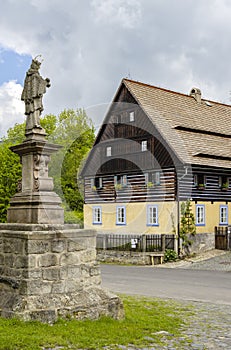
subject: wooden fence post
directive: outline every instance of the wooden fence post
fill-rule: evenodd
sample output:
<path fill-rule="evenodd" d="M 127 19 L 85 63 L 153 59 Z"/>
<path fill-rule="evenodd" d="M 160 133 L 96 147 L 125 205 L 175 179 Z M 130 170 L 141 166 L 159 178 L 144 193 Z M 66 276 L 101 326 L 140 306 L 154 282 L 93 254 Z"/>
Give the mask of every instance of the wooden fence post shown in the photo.
<path fill-rule="evenodd" d="M 166 243 L 166 239 L 165 234 L 162 234 L 161 237 L 161 249 L 164 253 L 165 251 Z"/>
<path fill-rule="evenodd" d="M 146 236 L 144 233 L 141 237 L 141 248 L 142 252 L 146 252 Z"/>

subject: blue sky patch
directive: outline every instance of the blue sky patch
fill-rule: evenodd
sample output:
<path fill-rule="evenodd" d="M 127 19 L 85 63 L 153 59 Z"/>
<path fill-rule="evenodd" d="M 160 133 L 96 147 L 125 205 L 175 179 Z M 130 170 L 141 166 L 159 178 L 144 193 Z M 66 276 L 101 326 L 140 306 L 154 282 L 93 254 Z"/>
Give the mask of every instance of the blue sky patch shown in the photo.
<path fill-rule="evenodd" d="M 32 57 L 29 55 L 21 55 L 11 50 L 0 49 L 0 85 L 11 80 L 16 80 L 17 83 L 23 84 L 26 72 L 28 69 L 30 65 Z"/>

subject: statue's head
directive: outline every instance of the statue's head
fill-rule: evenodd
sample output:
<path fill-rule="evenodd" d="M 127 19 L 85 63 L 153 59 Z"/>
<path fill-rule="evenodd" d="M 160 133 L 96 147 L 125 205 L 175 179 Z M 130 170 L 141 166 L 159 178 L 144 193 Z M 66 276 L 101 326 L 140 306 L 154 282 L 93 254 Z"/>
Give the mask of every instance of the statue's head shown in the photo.
<path fill-rule="evenodd" d="M 36 58 L 41 57 L 41 55 L 36 56 L 34 59 L 32 59 L 31 67 L 30 68 L 35 70 L 39 70 L 39 69 L 41 65 L 42 61 L 41 62 Z"/>

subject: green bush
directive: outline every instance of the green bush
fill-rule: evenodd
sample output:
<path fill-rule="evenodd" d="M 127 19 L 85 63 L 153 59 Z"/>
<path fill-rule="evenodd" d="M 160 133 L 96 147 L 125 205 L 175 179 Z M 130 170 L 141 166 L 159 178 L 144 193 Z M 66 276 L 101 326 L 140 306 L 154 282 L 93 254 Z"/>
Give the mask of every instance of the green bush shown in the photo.
<path fill-rule="evenodd" d="M 177 259 L 177 254 L 174 250 L 170 249 L 166 249 L 164 257 L 164 261 L 167 262 L 172 261 L 176 261 Z"/>
<path fill-rule="evenodd" d="M 64 222 L 68 224 L 79 224 L 81 228 L 82 226 L 83 228 L 83 213 L 81 212 L 73 211 L 69 211 L 65 210 L 64 213 Z"/>

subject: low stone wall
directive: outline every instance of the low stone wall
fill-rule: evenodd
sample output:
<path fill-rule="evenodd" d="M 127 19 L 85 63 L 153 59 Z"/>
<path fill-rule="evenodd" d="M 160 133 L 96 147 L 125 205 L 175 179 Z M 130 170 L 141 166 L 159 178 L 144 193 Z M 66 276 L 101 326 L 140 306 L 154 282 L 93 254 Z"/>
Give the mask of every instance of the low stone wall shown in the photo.
<path fill-rule="evenodd" d="M 120 299 L 116 296 L 107 292 L 101 288 L 101 277 L 99 265 L 96 261 L 96 235 L 94 230 L 82 230 L 74 225 L 16 224 L 0 224 L 0 315 L 4 317 L 16 316 L 25 320 L 39 320 L 43 322 L 54 322 L 59 317 L 72 317 L 78 319 L 90 318 L 96 319 L 103 315 L 119 318 L 123 316 L 123 308 Z"/>
<path fill-rule="evenodd" d="M 97 259 L 99 262 L 112 263 L 124 264 L 143 265 L 150 265 L 151 263 L 150 253 L 146 252 L 121 251 L 115 250 L 109 250 L 97 249 Z M 190 235 L 188 238 L 193 243 L 187 248 L 181 247 L 181 256 L 201 253 L 210 250 L 215 249 L 215 234 L 211 233 L 203 233 L 201 234 L 197 234 L 194 236 Z M 158 257 L 154 257 L 154 263 L 157 264 L 161 261 Z M 177 251 L 177 246 L 175 246 L 175 250 Z"/>
<path fill-rule="evenodd" d="M 215 233 L 199 233 L 193 236 L 191 235 L 188 236 L 189 240 L 193 243 L 186 249 L 182 248 L 182 253 L 185 254 L 189 254 L 189 255 L 201 253 L 210 250 L 215 249 Z"/>
<path fill-rule="evenodd" d="M 136 252 L 123 251 L 109 250 L 97 250 L 97 260 L 101 262 L 110 263 L 126 264 L 139 265 L 150 265 L 151 263 L 150 253 Z M 158 257 L 153 260 L 155 260 L 155 264 L 159 263 L 159 259 Z"/>

